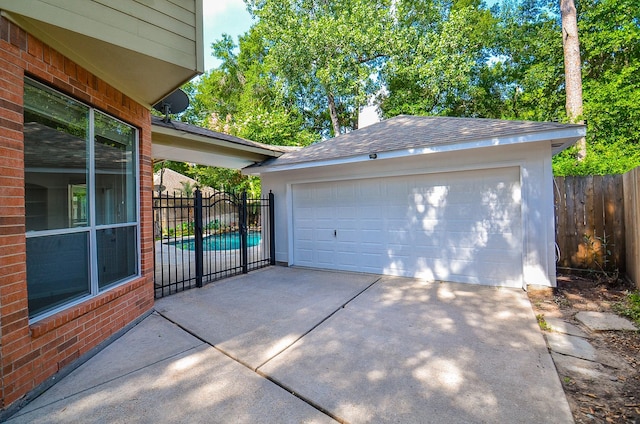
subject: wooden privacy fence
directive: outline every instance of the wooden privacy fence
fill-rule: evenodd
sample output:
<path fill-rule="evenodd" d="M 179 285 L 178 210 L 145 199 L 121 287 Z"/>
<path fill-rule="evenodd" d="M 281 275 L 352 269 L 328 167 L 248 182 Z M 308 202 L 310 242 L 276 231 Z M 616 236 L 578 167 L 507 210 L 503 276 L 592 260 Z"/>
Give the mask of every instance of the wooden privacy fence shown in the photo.
<path fill-rule="evenodd" d="M 603 270 L 611 271 L 617 269 L 624 273 L 626 266 L 625 199 L 622 174 L 602 176 L 570 177 L 555 177 L 554 201 L 556 224 L 556 236 L 558 263 L 558 268 L 569 268 Z"/>
<path fill-rule="evenodd" d="M 623 175 L 623 187 L 625 210 L 626 255 L 626 274 L 636 285 L 640 290 L 640 167 L 635 169 Z"/>

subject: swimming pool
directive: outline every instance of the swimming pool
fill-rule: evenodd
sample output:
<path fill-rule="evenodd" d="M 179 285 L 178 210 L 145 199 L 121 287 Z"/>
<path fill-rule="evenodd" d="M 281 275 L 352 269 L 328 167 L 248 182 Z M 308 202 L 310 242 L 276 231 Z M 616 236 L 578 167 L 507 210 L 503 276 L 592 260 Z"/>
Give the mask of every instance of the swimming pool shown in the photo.
<path fill-rule="evenodd" d="M 225 233 L 207 236 L 203 238 L 203 251 L 224 251 L 238 249 L 240 248 L 240 236 L 239 232 L 234 232 L 232 233 Z M 183 250 L 195 250 L 195 241 L 192 239 L 189 240 L 169 242 L 168 244 Z M 249 232 L 247 235 L 247 247 L 252 247 L 258 245 L 261 240 L 261 232 Z"/>

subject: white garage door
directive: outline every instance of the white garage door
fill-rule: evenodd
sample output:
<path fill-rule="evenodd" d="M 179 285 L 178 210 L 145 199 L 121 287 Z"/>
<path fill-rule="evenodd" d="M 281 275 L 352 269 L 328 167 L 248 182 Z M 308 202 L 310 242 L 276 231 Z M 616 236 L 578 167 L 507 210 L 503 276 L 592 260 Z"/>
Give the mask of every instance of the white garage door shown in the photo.
<path fill-rule="evenodd" d="M 486 170 L 302 184 L 293 185 L 293 264 L 308 267 L 365 272 L 502 286 L 522 287 L 522 234 L 521 197 L 519 167 Z"/>

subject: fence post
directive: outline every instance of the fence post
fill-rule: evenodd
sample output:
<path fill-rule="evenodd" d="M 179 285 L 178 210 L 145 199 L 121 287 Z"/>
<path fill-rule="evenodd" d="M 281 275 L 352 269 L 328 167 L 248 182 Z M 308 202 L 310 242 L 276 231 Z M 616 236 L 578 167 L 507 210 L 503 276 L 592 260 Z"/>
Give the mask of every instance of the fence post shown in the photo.
<path fill-rule="evenodd" d="M 195 195 L 194 202 L 194 232 L 196 279 L 196 287 L 202 287 L 203 283 L 203 232 L 202 205 L 202 193 L 197 187 L 194 194 Z"/>
<path fill-rule="evenodd" d="M 275 252 L 275 214 L 274 195 L 272 191 L 270 191 L 268 196 L 269 202 L 269 214 L 268 218 L 269 226 L 269 239 L 270 247 L 269 251 L 270 259 L 270 265 L 276 265 Z"/>
<path fill-rule="evenodd" d="M 248 219 L 247 208 L 247 195 L 246 191 L 242 191 L 241 200 L 239 215 L 240 221 L 239 230 L 240 234 L 241 250 L 241 259 L 242 271 L 244 274 L 248 273 L 248 254 L 247 231 L 247 223 Z"/>

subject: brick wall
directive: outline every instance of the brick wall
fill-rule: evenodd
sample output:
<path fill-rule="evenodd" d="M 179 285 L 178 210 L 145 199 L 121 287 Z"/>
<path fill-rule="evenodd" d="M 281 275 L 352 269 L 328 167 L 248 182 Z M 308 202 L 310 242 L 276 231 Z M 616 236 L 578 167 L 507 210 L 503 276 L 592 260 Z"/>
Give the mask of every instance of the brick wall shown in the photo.
<path fill-rule="evenodd" d="M 4 409 L 66 366 L 153 307 L 153 245 L 151 196 L 152 178 L 151 139 L 151 124 L 148 110 L 0 16 L 0 410 Z M 25 74 L 137 127 L 140 135 L 141 230 L 142 236 L 141 249 L 142 277 L 31 325 L 28 321 L 27 286 L 26 279 L 23 132 L 23 83 Z"/>

